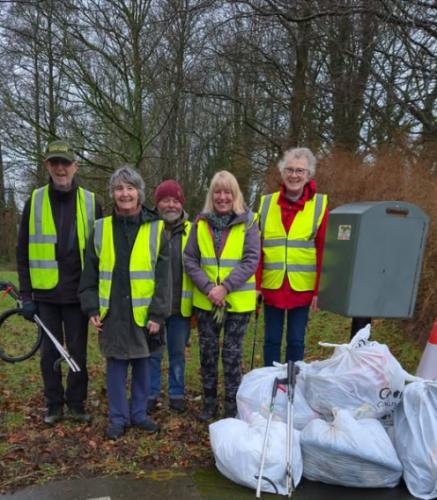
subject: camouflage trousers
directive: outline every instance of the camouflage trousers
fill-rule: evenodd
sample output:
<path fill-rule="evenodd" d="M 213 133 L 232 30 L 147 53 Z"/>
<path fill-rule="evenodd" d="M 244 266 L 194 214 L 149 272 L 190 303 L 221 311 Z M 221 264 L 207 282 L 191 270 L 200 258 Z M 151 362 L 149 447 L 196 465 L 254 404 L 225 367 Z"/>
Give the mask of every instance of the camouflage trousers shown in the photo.
<path fill-rule="evenodd" d="M 250 313 L 227 313 L 225 317 L 224 325 L 217 325 L 213 319 L 212 312 L 195 308 L 199 337 L 200 356 L 201 368 L 201 372 L 204 394 L 205 398 L 217 398 L 218 366 L 220 346 L 220 333 L 222 326 L 224 331 L 224 335 L 222 347 L 222 357 L 224 377 L 225 401 L 235 401 L 236 394 L 242 378 L 241 367 L 244 334 L 245 335 L 250 317 Z"/>

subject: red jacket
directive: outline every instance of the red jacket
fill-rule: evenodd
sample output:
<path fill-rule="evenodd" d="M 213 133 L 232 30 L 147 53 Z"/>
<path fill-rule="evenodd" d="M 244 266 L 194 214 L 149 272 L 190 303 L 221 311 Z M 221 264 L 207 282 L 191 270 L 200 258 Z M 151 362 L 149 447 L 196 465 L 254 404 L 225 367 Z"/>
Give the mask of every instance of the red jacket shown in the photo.
<path fill-rule="evenodd" d="M 300 292 L 293 290 L 290 285 L 287 274 L 285 274 L 283 283 L 279 289 L 265 289 L 261 287 L 261 283 L 263 263 L 263 256 L 262 253 L 256 275 L 257 290 L 261 290 L 264 303 L 282 309 L 291 309 L 297 307 L 310 305 L 313 297 L 317 295 L 318 291 L 326 229 L 328 217 L 328 209 L 326 209 L 320 225 L 315 237 L 316 255 L 316 277 L 315 290 Z M 285 197 L 285 186 L 281 184 L 280 191 L 280 195 L 278 199 L 278 204 L 281 208 L 281 215 L 283 227 L 288 234 L 297 212 L 303 210 L 306 201 L 312 199 L 316 192 L 316 187 L 314 181 L 312 180 L 305 185 L 303 193 L 300 199 L 293 203 Z"/>

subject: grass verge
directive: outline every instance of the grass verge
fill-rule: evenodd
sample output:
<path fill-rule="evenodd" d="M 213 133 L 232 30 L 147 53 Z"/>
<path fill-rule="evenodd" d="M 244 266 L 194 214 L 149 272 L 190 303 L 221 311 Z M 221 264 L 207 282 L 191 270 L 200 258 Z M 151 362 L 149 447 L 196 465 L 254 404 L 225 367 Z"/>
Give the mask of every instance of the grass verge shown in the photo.
<path fill-rule="evenodd" d="M 194 329 L 186 353 L 186 378 L 188 411 L 182 415 L 177 415 L 169 411 L 165 396 L 153 418 L 161 424 L 163 430 L 157 435 L 147 436 L 137 429 L 130 429 L 123 438 L 115 442 L 104 440 L 103 433 L 108 421 L 104 374 L 105 364 L 98 350 L 96 332 L 90 328 L 88 357 L 89 379 L 88 408 L 94 417 L 91 425 L 79 424 L 66 420 L 51 429 L 43 425 L 44 405 L 39 369 L 39 355 L 21 363 L 9 364 L 0 360 L 0 493 L 9 492 L 34 483 L 43 483 L 56 478 L 61 479 L 110 475 L 130 474 L 142 478 L 146 471 L 156 468 L 163 469 L 174 469 L 212 466 L 213 459 L 209 444 L 208 427 L 198 422 L 195 418 L 201 407 L 201 390 L 197 333 Z M 321 347 L 318 342 L 347 343 L 350 335 L 350 320 L 327 312 L 321 312 L 311 316 L 306 337 L 306 361 L 321 359 L 331 356 L 332 348 Z M 388 344 L 391 350 L 407 371 L 414 372 L 421 354 L 421 346 L 405 336 L 398 321 L 374 321 L 372 332 L 373 339 Z M 249 371 L 254 335 L 254 319 L 252 318 L 244 343 L 243 372 Z M 262 366 L 262 354 L 263 324 L 261 316 L 256 337 L 255 366 Z M 16 329 L 1 328 L 0 333 L 0 344 L 10 335 L 17 335 Z M 16 274 L 12 272 L 0 272 L 0 280 L 11 280 L 16 282 Z M 14 306 L 13 301 L 6 298 L 0 302 L 0 312 Z M 164 361 L 163 372 L 163 394 L 166 394 L 167 365 Z M 19 329 L 31 329 L 35 327 L 28 322 Z"/>

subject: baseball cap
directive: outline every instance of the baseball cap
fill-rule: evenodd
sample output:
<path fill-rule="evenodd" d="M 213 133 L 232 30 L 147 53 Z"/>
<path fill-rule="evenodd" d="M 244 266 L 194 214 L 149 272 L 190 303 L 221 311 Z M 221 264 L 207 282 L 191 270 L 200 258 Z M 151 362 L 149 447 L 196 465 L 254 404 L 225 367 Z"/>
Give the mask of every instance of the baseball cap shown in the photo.
<path fill-rule="evenodd" d="M 75 162 L 75 154 L 73 149 L 69 143 L 65 141 L 60 140 L 54 141 L 48 144 L 45 156 L 45 161 L 54 158 L 62 158 L 67 160 L 71 162 Z"/>

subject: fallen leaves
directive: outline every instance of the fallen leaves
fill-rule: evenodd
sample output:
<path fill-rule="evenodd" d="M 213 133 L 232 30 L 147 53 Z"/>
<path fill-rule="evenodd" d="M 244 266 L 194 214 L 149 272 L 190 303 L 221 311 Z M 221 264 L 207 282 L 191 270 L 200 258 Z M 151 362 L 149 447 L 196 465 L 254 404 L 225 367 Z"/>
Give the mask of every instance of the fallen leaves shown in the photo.
<path fill-rule="evenodd" d="M 107 424 L 106 411 L 106 403 L 103 399 L 93 412 L 93 422 L 89 424 L 77 423 L 66 419 L 53 427 L 47 427 L 42 420 L 44 413 L 41 395 L 37 395 L 26 401 L 20 401 L 12 391 L 2 390 L 2 409 L 8 408 L 0 414 L 0 492 L 8 492 L 44 480 L 58 478 L 89 477 L 99 475 L 133 474 L 140 475 L 156 467 L 160 470 L 208 466 L 212 464 L 207 425 L 197 422 L 195 416 L 199 412 L 201 403 L 193 397 L 188 399 L 188 411 L 180 416 L 170 412 L 164 404 L 152 417 L 161 425 L 162 431 L 156 435 L 149 435 L 138 429 L 129 429 L 123 437 L 116 441 L 110 441 L 104 438 L 104 430 Z M 17 413 L 25 423 L 17 428 L 10 424 L 6 424 L 6 416 L 10 410 Z"/>

